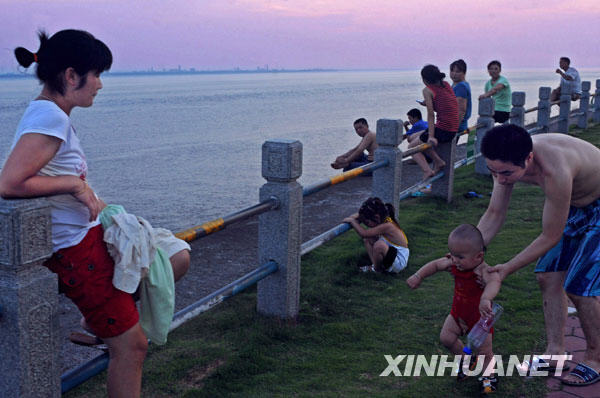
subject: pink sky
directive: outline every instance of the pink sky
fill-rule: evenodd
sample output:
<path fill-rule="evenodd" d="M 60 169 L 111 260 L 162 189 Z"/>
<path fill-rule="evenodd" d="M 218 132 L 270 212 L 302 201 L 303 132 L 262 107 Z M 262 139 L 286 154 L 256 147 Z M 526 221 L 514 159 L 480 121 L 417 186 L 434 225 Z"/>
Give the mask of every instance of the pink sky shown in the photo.
<path fill-rule="evenodd" d="M 272 68 L 377 68 L 416 69 L 427 63 L 446 65 L 455 59 L 463 57 L 472 68 L 481 68 L 493 59 L 501 60 L 504 68 L 539 67 L 556 67 L 558 56 L 569 56 L 574 67 L 600 67 L 598 44 L 600 34 L 600 0 L 454 0 L 259 0 L 48 0 L 34 1 L 0 0 L 0 72 L 14 71 L 17 66 L 11 51 L 16 45 L 37 51 L 38 43 L 35 33 L 38 28 L 44 28 L 50 33 L 67 28 L 86 29 L 106 43 L 114 53 L 113 70 L 164 68 L 230 69 L 236 67 L 251 69 L 267 64 Z"/>

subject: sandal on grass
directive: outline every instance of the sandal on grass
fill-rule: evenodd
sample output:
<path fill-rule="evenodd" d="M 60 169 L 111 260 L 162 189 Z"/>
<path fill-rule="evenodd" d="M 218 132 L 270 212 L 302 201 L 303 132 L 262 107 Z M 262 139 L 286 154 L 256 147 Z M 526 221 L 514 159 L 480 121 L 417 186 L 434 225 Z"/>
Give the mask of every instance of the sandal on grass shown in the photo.
<path fill-rule="evenodd" d="M 561 382 L 566 385 L 573 386 L 584 386 L 596 383 L 596 382 L 600 381 L 600 375 L 597 371 L 590 367 L 580 362 L 569 374 L 577 377 L 582 381 L 573 381 L 562 379 Z"/>
<path fill-rule="evenodd" d="M 489 376 L 485 376 L 481 377 L 478 379 L 480 383 L 480 394 L 482 395 L 486 395 L 491 394 L 496 392 L 498 387 L 498 379 L 495 375 L 491 375 Z"/>

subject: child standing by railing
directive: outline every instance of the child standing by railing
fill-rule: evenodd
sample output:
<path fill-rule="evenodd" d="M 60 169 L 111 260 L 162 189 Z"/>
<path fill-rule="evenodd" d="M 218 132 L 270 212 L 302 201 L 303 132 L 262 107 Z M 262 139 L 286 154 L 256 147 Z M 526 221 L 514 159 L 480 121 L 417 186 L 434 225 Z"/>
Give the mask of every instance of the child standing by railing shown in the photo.
<path fill-rule="evenodd" d="M 451 311 L 444 323 L 440 336 L 440 342 L 456 355 L 462 355 L 464 346 L 459 337 L 467 334 L 478 321 L 481 316 L 487 317 L 492 315 L 492 307 L 491 303 L 500 289 L 501 282 L 497 273 L 485 272 L 487 265 L 484 260 L 485 247 L 481 232 L 474 226 L 470 224 L 463 224 L 452 231 L 448 239 L 449 255 L 432 261 L 423 266 L 407 280 L 407 284 L 413 289 L 417 289 L 424 279 L 440 271 L 448 271 L 454 276 L 455 282 L 454 296 Z M 493 357 L 492 346 L 492 331 L 479 349 L 479 354 L 485 355 L 484 368 L 484 374 L 482 378 L 482 385 L 486 382 L 490 382 L 495 392 L 497 378 L 492 375 L 486 375 L 485 370 Z M 458 375 L 459 379 L 465 378 L 461 365 Z M 485 289 L 480 286 L 478 280 L 482 280 L 485 284 Z"/>
<path fill-rule="evenodd" d="M 406 268 L 409 255 L 408 243 L 406 236 L 400 227 L 395 217 L 395 210 L 393 205 L 389 203 L 384 204 L 378 197 L 371 197 L 364 202 L 360 208 L 358 213 L 344 219 L 343 222 L 349 223 L 363 239 L 364 244 L 368 254 L 372 262 L 370 266 L 360 267 L 365 272 L 371 271 L 378 272 L 382 272 L 397 273 Z M 361 226 L 361 222 L 370 228 L 366 229 Z"/>

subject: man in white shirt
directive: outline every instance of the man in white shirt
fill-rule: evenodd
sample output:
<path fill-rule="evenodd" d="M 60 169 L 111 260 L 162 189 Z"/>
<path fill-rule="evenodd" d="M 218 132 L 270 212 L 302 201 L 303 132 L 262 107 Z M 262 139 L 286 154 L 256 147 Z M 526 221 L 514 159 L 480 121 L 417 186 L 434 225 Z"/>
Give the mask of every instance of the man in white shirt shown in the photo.
<path fill-rule="evenodd" d="M 556 101 L 560 99 L 561 91 L 561 87 L 570 92 L 572 101 L 580 99 L 582 91 L 581 84 L 581 80 L 578 71 L 574 68 L 570 66 L 570 59 L 567 57 L 561 57 L 559 63 L 560 68 L 556 69 L 556 73 L 561 74 L 561 79 L 560 86 L 552 91 L 551 97 L 551 101 Z"/>

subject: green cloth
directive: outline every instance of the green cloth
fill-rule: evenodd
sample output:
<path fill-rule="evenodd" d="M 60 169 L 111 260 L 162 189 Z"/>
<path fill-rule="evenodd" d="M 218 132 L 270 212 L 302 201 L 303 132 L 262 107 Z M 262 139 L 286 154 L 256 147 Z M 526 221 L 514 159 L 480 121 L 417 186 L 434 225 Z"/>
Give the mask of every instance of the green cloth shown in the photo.
<path fill-rule="evenodd" d="M 500 75 L 494 86 L 500 84 L 502 84 L 506 87 L 492 96 L 495 101 L 495 110 L 499 111 L 510 112 L 512 105 L 512 95 L 510 85 L 507 79 Z M 485 93 L 492 89 L 491 79 L 485 83 Z"/>
<path fill-rule="evenodd" d="M 141 279 L 139 287 L 140 303 L 140 324 L 146 336 L 154 343 L 161 345 L 166 343 L 169 330 L 173 317 L 175 296 L 174 277 L 171 263 L 166 252 L 157 246 L 154 261 L 150 264 L 147 277 Z M 126 213 L 125 209 L 119 205 L 109 205 L 100 213 L 99 218 L 105 231 L 113 225 L 113 216 Z"/>
<path fill-rule="evenodd" d="M 161 248 L 157 248 L 157 253 L 154 262 L 150 265 L 148 277 L 141 280 L 140 287 L 140 324 L 147 337 L 154 343 L 161 345 L 166 343 L 170 325 L 173 319 L 175 294 L 173 270 L 168 255 Z"/>

